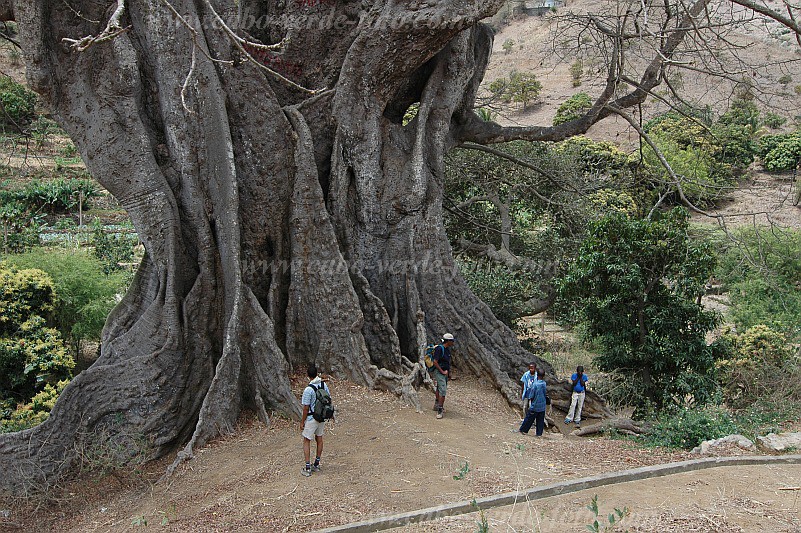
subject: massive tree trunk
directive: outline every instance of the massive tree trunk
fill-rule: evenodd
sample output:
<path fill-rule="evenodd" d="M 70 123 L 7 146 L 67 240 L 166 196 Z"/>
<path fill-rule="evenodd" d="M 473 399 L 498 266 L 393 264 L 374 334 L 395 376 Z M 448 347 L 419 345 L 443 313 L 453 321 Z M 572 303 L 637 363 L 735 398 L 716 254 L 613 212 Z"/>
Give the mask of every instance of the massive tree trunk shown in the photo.
<path fill-rule="evenodd" d="M 457 364 L 494 383 L 510 402 L 517 401 L 516 377 L 533 357 L 522 349 L 514 336 L 468 288 L 455 266 L 442 221 L 443 155 L 476 128 L 471 107 L 491 50 L 491 32 L 476 22 L 496 10 L 501 1 L 393 2 L 285 2 L 181 0 L 130 0 L 126 2 L 19 0 L 15 4 L 30 80 L 75 142 L 90 171 L 128 210 L 147 252 L 129 292 L 107 320 L 99 361 L 72 380 L 45 423 L 25 432 L 0 436 L 0 487 L 17 491 L 49 483 L 75 465 L 76 451 L 90 444 L 154 457 L 183 446 L 176 462 L 191 456 L 194 449 L 231 428 L 243 409 L 253 409 L 266 422 L 271 409 L 297 417 L 300 405 L 290 392 L 289 373 L 311 361 L 325 371 L 368 386 L 388 389 L 419 405 L 416 391 L 425 377 L 419 363 L 423 344 L 448 330 L 458 338 Z M 404 112 L 419 101 L 417 116 L 404 126 Z M 588 401 L 587 411 L 604 412 L 604 403 Z M 555 386 L 555 397 L 567 400 L 567 391 Z"/>

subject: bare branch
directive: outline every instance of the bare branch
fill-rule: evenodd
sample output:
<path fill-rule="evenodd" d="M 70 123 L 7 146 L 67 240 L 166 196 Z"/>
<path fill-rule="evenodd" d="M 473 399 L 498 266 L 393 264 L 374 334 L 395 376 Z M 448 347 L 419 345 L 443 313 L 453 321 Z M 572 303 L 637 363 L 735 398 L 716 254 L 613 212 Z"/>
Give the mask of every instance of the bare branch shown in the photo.
<path fill-rule="evenodd" d="M 122 28 L 120 21 L 125 10 L 125 0 L 117 0 L 117 6 L 110 18 L 104 30 L 96 36 L 89 35 L 79 39 L 64 38 L 63 41 L 70 44 L 70 47 L 77 52 L 82 52 L 94 45 L 108 41 L 130 30 L 130 27 Z"/>

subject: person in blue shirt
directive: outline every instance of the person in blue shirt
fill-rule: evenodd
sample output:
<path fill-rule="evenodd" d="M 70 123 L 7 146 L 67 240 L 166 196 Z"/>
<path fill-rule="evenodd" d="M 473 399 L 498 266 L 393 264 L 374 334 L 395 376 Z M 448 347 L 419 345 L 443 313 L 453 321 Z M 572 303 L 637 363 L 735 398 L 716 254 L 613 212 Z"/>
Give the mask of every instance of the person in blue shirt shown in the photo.
<path fill-rule="evenodd" d="M 527 434 L 536 421 L 536 436 L 542 436 L 544 429 L 544 425 L 547 400 L 547 385 L 540 374 L 534 381 L 531 388 L 532 392 L 530 400 L 530 406 L 525 418 L 521 424 L 519 431 L 522 434 Z"/>
<path fill-rule="evenodd" d="M 316 365 L 310 364 L 307 369 L 307 375 L 310 379 L 309 384 L 304 389 L 301 402 L 303 410 L 300 423 L 300 429 L 303 439 L 303 449 L 305 461 L 305 467 L 301 470 L 302 476 L 309 477 L 314 472 L 319 472 L 321 468 L 320 463 L 323 450 L 323 438 L 325 421 L 319 422 L 312 416 L 316 401 L 316 389 L 322 387 L 331 394 L 328 386 L 318 374 Z M 314 463 L 310 463 L 311 442 L 313 438 L 316 442 L 316 455 Z"/>
<path fill-rule="evenodd" d="M 564 421 L 565 425 L 574 420 L 576 425 L 580 425 L 583 405 L 585 398 L 586 385 L 588 378 L 584 371 L 583 366 L 578 366 L 575 373 L 571 375 L 571 389 L 572 393 L 571 404 L 568 414 Z"/>
<path fill-rule="evenodd" d="M 532 386 L 537 378 L 537 370 L 536 363 L 532 362 L 529 364 L 529 368 L 521 377 L 520 381 L 522 389 L 523 413 L 523 417 L 525 417 L 529 408 L 531 396 L 533 393 Z"/>

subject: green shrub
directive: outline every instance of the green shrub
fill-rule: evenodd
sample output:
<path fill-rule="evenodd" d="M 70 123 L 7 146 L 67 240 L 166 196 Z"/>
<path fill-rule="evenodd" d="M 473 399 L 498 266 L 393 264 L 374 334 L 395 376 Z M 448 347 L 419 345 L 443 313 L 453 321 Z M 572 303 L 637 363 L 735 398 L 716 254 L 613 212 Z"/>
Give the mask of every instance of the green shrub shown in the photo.
<path fill-rule="evenodd" d="M 17 128 L 22 128 L 29 125 L 36 115 L 35 110 L 37 98 L 36 94 L 6 76 L 0 76 L 0 105 L 2 109 L 0 113 L 0 126 L 6 127 L 11 126 Z"/>
<path fill-rule="evenodd" d="M 745 408 L 760 400 L 775 399 L 796 402 L 801 398 L 801 390 L 794 386 L 783 386 L 784 383 L 797 383 L 801 377 L 800 363 L 797 350 L 792 347 L 787 336 L 764 325 L 755 325 L 741 334 L 730 334 L 723 338 L 728 345 L 730 356 L 717 362 L 718 378 L 722 386 L 727 405 L 737 409 Z"/>
<path fill-rule="evenodd" d="M 580 117 L 588 111 L 592 106 L 592 101 L 590 97 L 587 93 L 581 92 L 572 96 L 560 105 L 553 120 L 554 126 L 574 120 Z"/>
<path fill-rule="evenodd" d="M 134 247 L 138 241 L 137 236 L 122 233 L 116 234 L 107 232 L 103 227 L 99 219 L 95 219 L 92 224 L 92 240 L 94 247 L 93 252 L 95 257 L 102 263 L 104 272 L 107 274 L 123 269 L 121 264 L 132 261 L 134 254 Z"/>
<path fill-rule="evenodd" d="M 577 59 L 576 61 L 572 63 L 569 70 L 571 75 L 572 83 L 572 87 L 577 87 L 581 85 L 581 78 L 583 74 L 583 63 L 581 59 Z"/>
<path fill-rule="evenodd" d="M 732 416 L 723 408 L 716 406 L 706 406 L 702 408 L 671 409 L 661 413 L 654 427 L 646 436 L 642 437 L 645 444 L 690 450 L 704 441 L 723 437 L 738 432 L 739 428 Z"/>
<path fill-rule="evenodd" d="M 770 171 L 786 171 L 795 169 L 801 161 L 801 131 L 797 131 L 789 134 L 767 135 L 760 140 L 759 153 L 762 158 L 762 162 L 765 168 Z"/>
<path fill-rule="evenodd" d="M 531 275 L 522 271 L 511 271 L 507 268 L 498 265 L 484 264 L 475 261 L 460 259 L 459 264 L 461 272 L 473 293 L 488 305 L 498 319 L 511 328 L 516 328 L 525 308 L 525 302 L 537 295 L 537 288 L 532 282 Z"/>
<path fill-rule="evenodd" d="M 33 211 L 54 214 L 64 214 L 78 209 L 81 200 L 81 209 L 88 210 L 91 206 L 91 199 L 100 196 L 95 182 L 89 179 L 67 179 L 60 178 L 52 180 L 33 180 L 27 183 L 23 188 L 4 190 L 0 193 L 0 203 L 18 202 Z"/>
<path fill-rule="evenodd" d="M 83 340 L 99 340 L 106 318 L 116 303 L 118 295 L 125 292 L 130 278 L 123 272 L 105 273 L 103 263 L 83 250 L 68 251 L 64 250 L 39 250 L 7 257 L 7 262 L 19 268 L 39 268 L 47 273 L 52 279 L 57 294 L 52 315 L 54 324 L 65 338 L 70 339 L 77 350 Z"/>
<path fill-rule="evenodd" d="M 788 334 L 794 340 L 801 334 L 801 294 L 798 283 L 801 278 L 801 231 L 762 231 L 752 228 L 745 228 L 734 233 L 738 245 L 722 244 L 723 254 L 715 276 L 728 287 L 731 304 L 729 318 L 740 332 L 763 323 L 775 331 Z"/>
<path fill-rule="evenodd" d="M 787 121 L 787 118 L 777 114 L 770 112 L 765 115 L 763 122 L 769 128 L 773 129 L 777 129 L 784 125 Z"/>
<path fill-rule="evenodd" d="M 20 270 L 0 262 L 0 398 L 13 398 L 26 401 L 47 384 L 70 378 L 75 364 L 73 358 L 67 354 L 59 333 L 54 329 L 47 327 L 43 315 L 47 316 L 52 312 L 56 296 L 52 281 L 47 274 L 39 270 Z"/>
<path fill-rule="evenodd" d="M 513 102 L 522 103 L 524 109 L 533 101 L 538 97 L 542 89 L 542 85 L 533 73 L 524 73 L 513 70 L 510 74 L 509 78 L 500 78 L 492 82 L 489 86 L 490 93 L 497 99 L 505 103 L 509 103 Z"/>
<path fill-rule="evenodd" d="M 69 382 L 68 380 L 63 380 L 54 385 L 48 384 L 27 403 L 18 405 L 15 410 L 9 407 L 0 408 L 0 433 L 19 431 L 32 427 L 41 423 L 47 419 L 59 396 Z"/>

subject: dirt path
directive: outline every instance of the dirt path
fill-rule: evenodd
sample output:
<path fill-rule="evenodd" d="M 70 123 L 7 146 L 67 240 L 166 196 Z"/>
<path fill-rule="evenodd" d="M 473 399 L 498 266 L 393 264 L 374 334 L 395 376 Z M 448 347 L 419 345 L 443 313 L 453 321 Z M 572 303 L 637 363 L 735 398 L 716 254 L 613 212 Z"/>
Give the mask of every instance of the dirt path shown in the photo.
<path fill-rule="evenodd" d="M 297 424 L 277 418 L 270 429 L 246 420 L 235 434 L 217 441 L 198 452 L 196 459 L 182 467 L 167 483 L 155 484 L 168 460 L 148 464 L 141 472 L 91 479 L 67 488 L 57 503 L 36 512 L 13 507 L 10 518 L 0 518 L 0 528 L 32 531 L 139 531 L 154 528 L 167 531 L 305 531 L 400 512 L 605 472 L 686 459 L 688 454 L 636 448 L 623 440 L 568 438 L 557 432 L 538 439 L 515 432 L 521 418 L 490 388 L 469 377 L 450 382 L 446 418 L 437 421 L 432 411 L 416 413 L 391 395 L 342 382 L 330 383 L 339 412 L 338 421 L 327 430 L 322 472 L 307 479 L 300 475 L 301 455 Z M 590 498 L 576 494 L 552 508 L 558 512 L 569 508 L 580 514 Z M 655 481 L 669 494 L 688 496 L 687 482 Z M 475 529 L 469 517 L 454 518 L 444 527 L 461 531 Z M 601 505 L 627 505 L 637 510 L 650 509 L 645 505 L 602 496 Z M 720 496 L 717 484 L 693 484 L 694 490 L 712 497 Z M 763 474 L 766 488 L 779 480 L 773 472 Z M 432 393 L 422 392 L 425 405 L 433 404 Z M 505 520 L 500 511 L 493 511 L 493 520 Z M 8 509 L 9 502 L 3 502 L 0 509 Z"/>
<path fill-rule="evenodd" d="M 801 532 L 801 492 L 798 488 L 801 477 L 801 465 L 757 466 L 725 467 L 673 475 L 667 477 L 626 483 L 582 491 L 571 494 L 485 511 L 484 516 L 490 531 L 541 532 L 581 532 L 596 519 L 587 507 L 597 494 L 600 524 L 608 523 L 606 516 L 618 509 L 629 508 L 630 514 L 623 519 L 620 529 L 635 532 L 683 533 L 695 531 L 712 532 Z M 475 513 L 394 529 L 398 532 L 448 531 L 475 532 L 482 517 Z"/>

